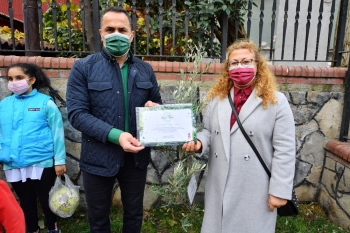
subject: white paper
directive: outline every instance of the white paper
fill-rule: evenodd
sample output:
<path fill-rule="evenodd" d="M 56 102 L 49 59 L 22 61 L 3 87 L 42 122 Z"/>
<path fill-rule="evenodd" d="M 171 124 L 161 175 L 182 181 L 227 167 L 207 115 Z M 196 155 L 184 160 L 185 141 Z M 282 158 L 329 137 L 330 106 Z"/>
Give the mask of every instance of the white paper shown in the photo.
<path fill-rule="evenodd" d="M 192 109 L 190 108 L 183 109 L 166 109 L 147 111 L 142 111 L 140 115 L 142 123 L 142 128 L 139 132 L 138 136 L 140 141 L 142 145 L 157 144 L 164 144 L 177 142 L 182 143 L 188 141 L 193 140 L 193 134 L 195 130 L 193 126 Z"/>
<path fill-rule="evenodd" d="M 187 190 L 190 204 L 192 204 L 193 200 L 197 190 L 197 184 L 196 179 L 194 175 L 193 174 L 189 183 L 188 189 Z"/>

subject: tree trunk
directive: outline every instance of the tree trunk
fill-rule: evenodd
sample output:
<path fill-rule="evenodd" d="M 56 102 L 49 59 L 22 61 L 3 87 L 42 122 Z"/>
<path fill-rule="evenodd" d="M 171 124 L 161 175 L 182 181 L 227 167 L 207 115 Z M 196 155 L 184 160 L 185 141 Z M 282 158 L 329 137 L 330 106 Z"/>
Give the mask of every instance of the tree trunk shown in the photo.
<path fill-rule="evenodd" d="M 235 33 L 236 28 L 235 23 L 235 19 L 230 18 L 228 21 L 228 41 L 227 39 L 228 46 L 235 42 L 238 38 L 239 39 L 247 38 L 247 35 L 245 30 L 244 25 L 242 21 L 239 21 L 238 28 L 238 36 L 236 39 L 236 31 Z"/>
<path fill-rule="evenodd" d="M 236 39 L 236 35 L 235 30 L 236 32 L 235 19 L 233 18 L 229 18 L 228 21 L 228 32 L 227 45 L 229 46 L 238 39 L 248 38 L 247 37 L 243 22 L 240 21 L 238 25 L 238 36 Z M 214 32 L 216 37 L 222 44 L 222 32 L 223 24 L 222 20 L 219 20 L 220 27 L 216 26 L 215 25 Z M 219 15 L 220 19 L 222 18 L 221 14 L 220 16 Z"/>
<path fill-rule="evenodd" d="M 93 23 L 92 19 L 93 13 L 92 7 L 91 0 L 84 0 L 84 7 L 85 13 L 84 17 L 85 23 L 85 33 L 88 49 L 88 50 L 93 52 L 94 50 L 94 38 Z"/>
<path fill-rule="evenodd" d="M 27 40 L 26 41 L 26 49 L 35 50 L 40 50 L 40 43 L 39 28 L 38 11 L 38 7 L 37 0 L 28 0 L 27 5 L 27 11 L 28 15 L 27 24 L 27 30 L 25 29 L 26 32 L 28 32 L 26 36 Z M 25 54 L 27 56 L 39 56 L 41 52 L 34 52 L 26 51 Z"/>

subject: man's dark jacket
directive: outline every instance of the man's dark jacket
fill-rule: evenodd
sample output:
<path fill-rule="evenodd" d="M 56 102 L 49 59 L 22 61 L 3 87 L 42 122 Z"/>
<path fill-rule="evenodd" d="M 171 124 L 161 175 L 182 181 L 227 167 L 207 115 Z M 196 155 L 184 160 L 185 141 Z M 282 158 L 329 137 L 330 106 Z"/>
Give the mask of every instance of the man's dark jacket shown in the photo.
<path fill-rule="evenodd" d="M 68 118 L 73 127 L 82 132 L 82 143 L 80 164 L 80 168 L 92 174 L 103 176 L 114 176 L 123 164 L 124 158 L 124 152 L 121 146 L 112 143 L 107 140 L 108 134 L 112 128 L 123 130 L 125 125 L 124 102 L 124 93 L 122 83 L 121 71 L 118 64 L 104 48 L 100 53 L 94 54 L 75 62 L 69 76 L 66 95 L 67 101 Z M 161 104 L 162 102 L 158 86 L 154 72 L 149 64 L 135 57 L 130 54 L 128 61 L 129 65 L 128 80 L 128 93 L 129 105 L 127 108 L 129 111 L 129 117 L 130 133 L 136 138 L 136 107 L 143 107 L 148 100 Z M 147 148 L 134 155 L 135 161 L 135 166 L 142 168 L 146 168 L 149 162 L 150 156 L 150 148 Z"/>

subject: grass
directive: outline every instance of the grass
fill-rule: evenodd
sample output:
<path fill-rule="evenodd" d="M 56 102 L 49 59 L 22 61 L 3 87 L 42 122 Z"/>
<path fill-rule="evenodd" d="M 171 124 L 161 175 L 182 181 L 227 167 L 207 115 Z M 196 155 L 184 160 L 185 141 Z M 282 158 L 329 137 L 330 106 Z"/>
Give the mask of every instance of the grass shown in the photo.
<path fill-rule="evenodd" d="M 200 232 L 201 223 L 203 215 L 203 211 L 202 208 L 197 208 L 190 213 L 188 210 L 180 207 L 175 207 L 171 208 L 155 208 L 150 211 L 144 211 L 144 220 L 142 228 L 142 233 L 175 233 L 186 232 L 182 227 L 183 224 L 192 225 L 186 228 L 188 233 L 196 233 Z M 295 217 L 278 217 L 276 229 L 276 233 L 350 233 L 350 230 L 345 230 L 329 221 L 320 206 L 315 203 L 309 204 L 300 204 L 300 214 Z M 90 233 L 87 221 L 87 217 L 86 212 L 78 211 L 73 214 L 72 217 L 65 219 L 60 219 L 59 222 L 63 233 Z M 122 224 L 122 211 L 116 207 L 113 207 L 110 217 L 111 221 L 111 228 L 113 233 L 121 232 Z"/>

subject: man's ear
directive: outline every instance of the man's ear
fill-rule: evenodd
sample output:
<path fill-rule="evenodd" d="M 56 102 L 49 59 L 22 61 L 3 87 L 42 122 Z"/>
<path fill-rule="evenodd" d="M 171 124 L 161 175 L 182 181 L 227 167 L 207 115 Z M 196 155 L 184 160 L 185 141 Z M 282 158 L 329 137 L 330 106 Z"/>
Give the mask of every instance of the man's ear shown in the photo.
<path fill-rule="evenodd" d="M 130 43 L 133 41 L 135 33 L 136 32 L 132 31 L 129 39 Z"/>
<path fill-rule="evenodd" d="M 103 41 L 103 39 L 102 30 L 100 29 L 99 28 L 100 40 Z"/>

